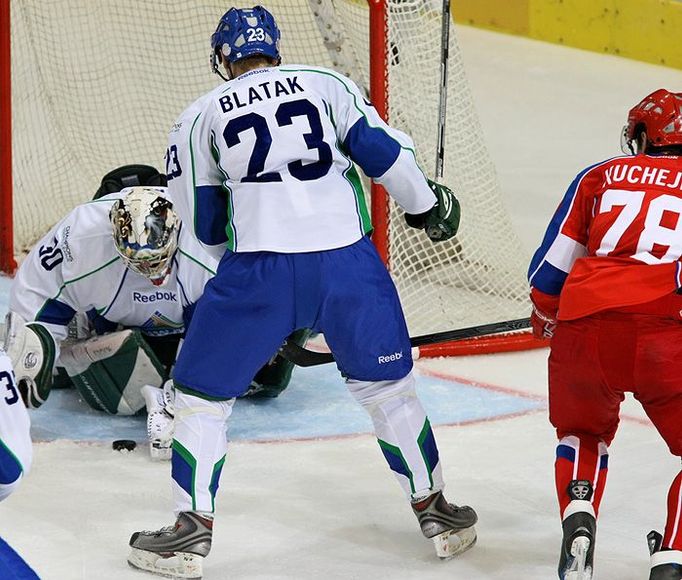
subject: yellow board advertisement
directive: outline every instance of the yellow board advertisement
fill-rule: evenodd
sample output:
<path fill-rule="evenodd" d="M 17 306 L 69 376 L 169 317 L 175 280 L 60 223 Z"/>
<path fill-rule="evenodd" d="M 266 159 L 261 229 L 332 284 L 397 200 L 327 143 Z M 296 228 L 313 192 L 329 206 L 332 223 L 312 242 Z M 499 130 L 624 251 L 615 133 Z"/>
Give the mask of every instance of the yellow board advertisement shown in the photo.
<path fill-rule="evenodd" d="M 456 22 L 594 51 L 607 53 L 682 69 L 682 43 L 679 38 L 682 27 L 682 0 L 452 0 L 452 11 Z"/>

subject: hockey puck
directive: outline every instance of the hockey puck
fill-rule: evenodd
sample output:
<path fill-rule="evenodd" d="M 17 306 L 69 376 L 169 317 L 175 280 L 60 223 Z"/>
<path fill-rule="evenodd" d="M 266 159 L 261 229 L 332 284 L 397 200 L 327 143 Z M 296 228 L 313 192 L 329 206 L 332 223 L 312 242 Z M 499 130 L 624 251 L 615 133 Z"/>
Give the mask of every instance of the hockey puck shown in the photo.
<path fill-rule="evenodd" d="M 135 441 L 131 440 L 115 440 L 112 444 L 112 449 L 118 451 L 134 451 L 137 445 Z"/>

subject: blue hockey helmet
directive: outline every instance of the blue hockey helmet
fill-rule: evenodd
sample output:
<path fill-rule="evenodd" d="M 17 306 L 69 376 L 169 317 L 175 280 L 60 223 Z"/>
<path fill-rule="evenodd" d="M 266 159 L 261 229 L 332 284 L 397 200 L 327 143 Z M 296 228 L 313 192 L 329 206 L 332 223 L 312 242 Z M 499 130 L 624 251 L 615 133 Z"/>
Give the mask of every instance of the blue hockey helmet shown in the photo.
<path fill-rule="evenodd" d="M 219 74 L 219 65 L 223 58 L 229 63 L 233 63 L 250 56 L 261 55 L 268 57 L 279 63 L 280 59 L 279 47 L 280 31 L 272 14 L 262 6 L 258 5 L 250 9 L 231 8 L 222 16 L 216 29 L 211 38 L 212 56 L 211 61 L 213 72 Z"/>

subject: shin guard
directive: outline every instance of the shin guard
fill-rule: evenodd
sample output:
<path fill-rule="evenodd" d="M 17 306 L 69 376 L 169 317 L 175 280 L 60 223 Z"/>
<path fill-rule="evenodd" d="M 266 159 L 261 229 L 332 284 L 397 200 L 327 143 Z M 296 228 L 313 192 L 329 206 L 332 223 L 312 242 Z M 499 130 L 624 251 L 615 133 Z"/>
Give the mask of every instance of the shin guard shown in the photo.
<path fill-rule="evenodd" d="M 175 428 L 172 446 L 172 475 L 176 514 L 188 511 L 197 511 L 211 514 L 214 510 L 214 502 L 227 447 L 227 421 L 232 411 L 233 399 L 225 401 L 213 401 L 187 394 L 176 388 L 175 403 Z"/>
<path fill-rule="evenodd" d="M 596 518 L 605 486 L 608 467 L 608 455 L 606 443 L 594 437 L 582 435 L 573 435 L 561 438 L 556 451 L 555 476 L 557 495 L 562 519 L 566 517 L 565 511 L 571 501 L 579 498 L 573 490 L 579 490 L 591 486 L 591 493 L 584 500 L 590 503 Z"/>
<path fill-rule="evenodd" d="M 443 483 L 438 451 L 433 433 L 427 416 L 416 394 L 414 377 L 411 372 L 405 377 L 395 381 L 365 382 L 349 380 L 347 384 L 349 390 L 354 397 L 365 409 L 371 417 L 379 444 L 386 460 L 408 497 L 412 499 L 423 498 L 443 488 Z"/>

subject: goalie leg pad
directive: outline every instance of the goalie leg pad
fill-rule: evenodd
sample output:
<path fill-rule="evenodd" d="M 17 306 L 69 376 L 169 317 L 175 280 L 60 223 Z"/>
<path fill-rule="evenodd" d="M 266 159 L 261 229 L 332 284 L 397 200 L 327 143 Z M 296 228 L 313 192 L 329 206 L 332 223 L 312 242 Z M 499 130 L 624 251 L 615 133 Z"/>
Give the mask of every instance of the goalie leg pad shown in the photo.
<path fill-rule="evenodd" d="M 164 368 L 139 332 L 135 330 L 123 330 L 63 346 L 59 362 L 66 370 L 79 392 L 92 408 L 112 414 L 133 415 L 145 407 L 145 401 L 140 388 L 144 385 L 161 386 L 166 378 Z"/>
<path fill-rule="evenodd" d="M 167 380 L 162 388 L 158 388 L 151 385 L 142 386 L 142 393 L 146 403 L 147 413 L 147 430 L 150 447 L 150 455 L 153 460 L 170 460 L 174 428 L 174 388 L 171 380 Z"/>

